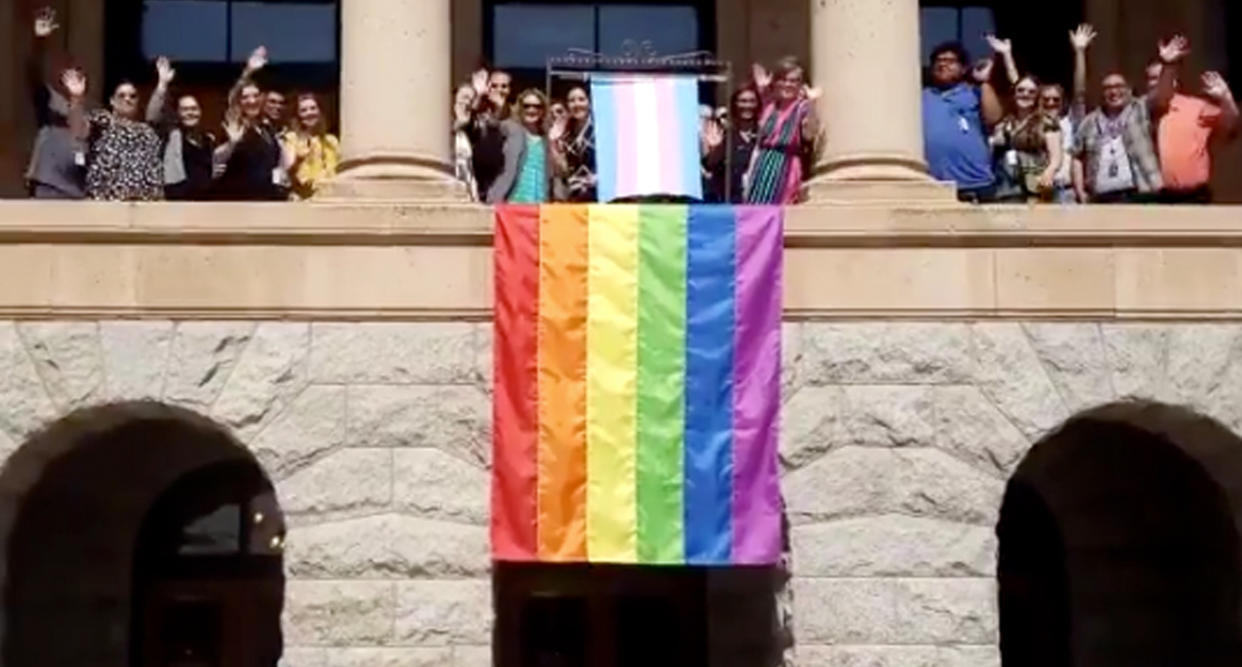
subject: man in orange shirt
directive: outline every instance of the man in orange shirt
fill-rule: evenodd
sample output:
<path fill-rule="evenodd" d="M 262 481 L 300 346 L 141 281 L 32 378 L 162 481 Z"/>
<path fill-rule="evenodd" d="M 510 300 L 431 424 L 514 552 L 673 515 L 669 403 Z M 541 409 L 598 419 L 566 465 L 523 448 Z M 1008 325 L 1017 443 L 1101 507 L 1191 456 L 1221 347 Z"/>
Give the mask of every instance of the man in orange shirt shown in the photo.
<path fill-rule="evenodd" d="M 1179 92 L 1173 97 L 1165 114 L 1158 120 L 1157 141 L 1164 187 L 1160 199 L 1163 203 L 1210 203 L 1211 154 L 1210 145 L 1215 137 L 1232 138 L 1238 125 L 1239 112 L 1229 86 L 1218 72 L 1207 72 L 1202 75 L 1204 97 L 1185 95 Z M 1148 87 L 1153 87 L 1159 80 L 1164 63 L 1154 62 L 1147 67 Z"/>

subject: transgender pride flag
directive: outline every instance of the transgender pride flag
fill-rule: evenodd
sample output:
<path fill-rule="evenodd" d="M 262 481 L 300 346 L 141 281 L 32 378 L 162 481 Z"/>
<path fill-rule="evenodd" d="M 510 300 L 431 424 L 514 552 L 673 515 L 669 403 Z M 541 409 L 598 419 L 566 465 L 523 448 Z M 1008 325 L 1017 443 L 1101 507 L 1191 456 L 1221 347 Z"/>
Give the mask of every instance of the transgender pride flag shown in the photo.
<path fill-rule="evenodd" d="M 702 185 L 700 167 L 698 81 L 695 76 L 622 74 L 616 75 L 593 74 L 591 81 L 595 128 L 595 142 L 599 201 L 606 203 L 621 197 L 656 195 L 674 195 L 702 199 Z"/>

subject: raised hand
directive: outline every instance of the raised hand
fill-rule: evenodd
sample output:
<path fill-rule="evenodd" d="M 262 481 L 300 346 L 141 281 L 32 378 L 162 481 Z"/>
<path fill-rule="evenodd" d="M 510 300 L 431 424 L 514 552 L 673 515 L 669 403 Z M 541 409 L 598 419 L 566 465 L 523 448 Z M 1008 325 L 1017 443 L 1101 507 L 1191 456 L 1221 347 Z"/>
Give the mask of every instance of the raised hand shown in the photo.
<path fill-rule="evenodd" d="M 471 84 L 476 93 L 476 96 L 481 97 L 487 93 L 489 78 L 489 73 L 487 69 L 479 69 L 472 74 Z"/>
<path fill-rule="evenodd" d="M 1181 35 L 1177 35 L 1166 42 L 1160 42 L 1158 45 L 1160 60 L 1166 64 L 1174 64 L 1179 62 L 1187 56 L 1190 52 L 1188 39 Z"/>
<path fill-rule="evenodd" d="M 1097 36 L 1097 32 L 1092 25 L 1084 23 L 1079 25 L 1075 30 L 1070 31 L 1069 36 L 1071 44 L 1075 51 L 1086 51 Z"/>
<path fill-rule="evenodd" d="M 976 63 L 973 68 L 972 73 L 977 83 L 981 84 L 990 82 L 994 68 L 995 62 L 989 58 Z"/>
<path fill-rule="evenodd" d="M 811 102 L 817 102 L 822 96 L 822 90 L 817 87 L 803 86 L 801 93 L 802 98 Z"/>
<path fill-rule="evenodd" d="M 55 10 L 50 7 L 43 7 L 36 13 L 33 27 L 36 38 L 45 38 L 59 28 L 56 18 Z"/>
<path fill-rule="evenodd" d="M 241 141 L 244 136 L 245 130 L 245 126 L 236 111 L 231 110 L 226 113 L 223 126 L 229 143 L 235 145 Z"/>
<path fill-rule="evenodd" d="M 568 131 L 568 116 L 563 116 L 553 121 L 548 131 L 548 139 L 553 145 L 563 140 Z"/>
<path fill-rule="evenodd" d="M 1232 99 L 1232 92 L 1227 82 L 1219 72 L 1213 71 L 1208 71 L 1203 74 L 1201 78 L 1204 92 L 1208 97 L 1218 101 Z"/>
<path fill-rule="evenodd" d="M 259 46 L 252 52 L 247 61 L 246 72 L 250 74 L 262 69 L 268 64 L 268 57 L 266 46 Z"/>
<path fill-rule="evenodd" d="M 176 72 L 168 58 L 161 56 L 156 60 L 156 67 L 159 86 L 166 87 L 171 83 L 175 76 Z"/>
<path fill-rule="evenodd" d="M 985 38 L 989 46 L 996 54 L 1003 55 L 1007 55 L 1012 53 L 1012 41 L 1009 39 L 1002 39 L 998 38 L 994 35 L 988 34 Z"/>
<path fill-rule="evenodd" d="M 702 123 L 700 134 L 700 140 L 705 153 L 710 152 L 721 146 L 724 142 L 725 136 L 722 125 L 717 120 L 708 120 Z"/>
<path fill-rule="evenodd" d="M 773 80 L 772 74 L 761 64 L 756 63 L 752 65 L 752 75 L 755 85 L 761 90 L 765 90 L 770 87 Z"/>
<path fill-rule="evenodd" d="M 61 77 L 61 81 L 66 91 L 72 98 L 80 98 L 84 96 L 87 88 L 87 81 L 86 77 L 80 70 L 70 68 L 64 71 Z"/>

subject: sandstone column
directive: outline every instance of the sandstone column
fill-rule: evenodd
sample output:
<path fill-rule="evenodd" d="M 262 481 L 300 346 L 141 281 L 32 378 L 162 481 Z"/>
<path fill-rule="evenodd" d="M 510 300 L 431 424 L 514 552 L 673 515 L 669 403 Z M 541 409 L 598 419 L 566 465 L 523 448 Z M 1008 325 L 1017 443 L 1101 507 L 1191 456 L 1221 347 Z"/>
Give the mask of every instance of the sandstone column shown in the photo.
<path fill-rule="evenodd" d="M 427 200 L 465 200 L 465 189 L 452 178 L 451 153 L 451 85 L 452 45 L 451 0 L 343 0 L 341 11 L 342 54 L 340 87 L 342 159 L 341 174 L 326 190 L 327 197 Z"/>
<path fill-rule="evenodd" d="M 826 129 L 825 146 L 817 162 L 809 191 L 811 201 L 838 199 L 952 199 L 952 188 L 932 181 L 927 174 L 923 151 L 921 112 L 920 21 L 918 0 L 810 0 L 812 35 L 812 82 L 823 91 L 819 112 Z"/>

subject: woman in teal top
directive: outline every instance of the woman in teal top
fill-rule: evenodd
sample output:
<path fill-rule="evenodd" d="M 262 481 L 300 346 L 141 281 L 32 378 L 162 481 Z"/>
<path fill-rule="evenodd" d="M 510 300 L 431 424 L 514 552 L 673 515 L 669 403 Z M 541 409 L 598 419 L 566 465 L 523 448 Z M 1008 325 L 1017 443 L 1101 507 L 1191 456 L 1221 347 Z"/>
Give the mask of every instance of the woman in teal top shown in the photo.
<path fill-rule="evenodd" d="M 548 155 L 548 142 L 545 130 L 546 113 L 548 104 L 545 94 L 535 89 L 528 89 L 518 97 L 517 112 L 512 116 L 518 119 L 519 128 L 511 128 L 506 140 L 506 160 L 503 178 L 512 174 L 513 184 L 507 198 L 507 202 L 534 204 L 550 201 L 549 193 L 550 173 Z"/>

